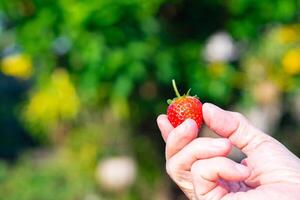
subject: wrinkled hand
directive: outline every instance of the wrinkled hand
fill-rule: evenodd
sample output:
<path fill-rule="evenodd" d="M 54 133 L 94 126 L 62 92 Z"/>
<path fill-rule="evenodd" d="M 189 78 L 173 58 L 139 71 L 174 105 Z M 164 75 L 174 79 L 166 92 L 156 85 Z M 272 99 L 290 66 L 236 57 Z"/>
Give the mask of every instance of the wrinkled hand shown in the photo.
<path fill-rule="evenodd" d="M 211 138 L 197 137 L 198 131 L 196 123 L 189 119 L 174 129 L 168 120 L 166 115 L 160 115 L 157 120 L 162 136 L 166 142 L 166 169 L 168 174 L 187 196 L 190 200 L 236 200 L 289 200 L 300 199 L 300 160 L 279 142 L 270 136 L 253 127 L 241 114 L 223 110 L 212 104 L 206 103 L 203 106 L 203 116 L 205 123 L 209 128 L 223 138 Z M 233 161 L 226 157 L 232 147 L 234 145 L 245 153 L 247 157 L 240 164 Z"/>

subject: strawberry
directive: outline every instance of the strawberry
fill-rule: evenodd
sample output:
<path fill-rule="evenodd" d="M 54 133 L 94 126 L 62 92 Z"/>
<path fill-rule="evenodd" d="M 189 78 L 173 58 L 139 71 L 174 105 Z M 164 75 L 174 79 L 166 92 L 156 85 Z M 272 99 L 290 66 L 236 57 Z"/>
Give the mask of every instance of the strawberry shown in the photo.
<path fill-rule="evenodd" d="M 172 100 L 168 100 L 168 104 L 169 104 L 167 111 L 167 115 L 170 122 L 173 126 L 174 127 L 176 127 L 189 118 L 195 120 L 199 128 L 201 127 L 203 119 L 202 112 L 202 104 L 200 100 L 195 96 L 191 96 L 189 95 L 190 89 L 186 94 L 182 96 L 180 95 L 176 86 L 175 80 L 172 80 L 172 84 L 174 89 L 177 96 L 177 97 Z"/>

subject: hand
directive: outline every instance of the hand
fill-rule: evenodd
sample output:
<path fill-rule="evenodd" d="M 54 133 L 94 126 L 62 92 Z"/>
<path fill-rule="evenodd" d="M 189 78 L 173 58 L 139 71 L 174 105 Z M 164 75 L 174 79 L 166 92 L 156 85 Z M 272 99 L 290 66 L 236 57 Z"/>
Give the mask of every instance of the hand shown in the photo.
<path fill-rule="evenodd" d="M 283 200 L 295 200 L 300 198 L 300 160 L 279 142 L 270 136 L 253 127 L 241 114 L 223 110 L 212 104 L 206 103 L 203 106 L 203 116 L 205 124 L 212 130 L 223 138 L 206 138 L 202 137 L 198 138 L 198 131 L 196 123 L 189 119 L 174 129 L 168 120 L 166 115 L 160 115 L 157 120 L 162 136 L 166 142 L 166 169 L 168 174 L 187 196 L 191 200 Z M 232 145 L 234 145 L 245 153 L 247 157 L 240 164 L 233 161 L 226 157 L 231 149 Z"/>

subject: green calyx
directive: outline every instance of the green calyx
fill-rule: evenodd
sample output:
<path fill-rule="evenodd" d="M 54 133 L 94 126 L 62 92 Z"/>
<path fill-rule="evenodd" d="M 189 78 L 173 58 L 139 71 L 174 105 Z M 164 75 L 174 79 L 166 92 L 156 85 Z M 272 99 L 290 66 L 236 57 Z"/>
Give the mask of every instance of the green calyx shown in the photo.
<path fill-rule="evenodd" d="M 177 88 L 176 83 L 174 79 L 172 79 L 172 83 L 174 91 L 175 91 L 176 97 L 172 99 L 168 99 L 167 102 L 169 105 L 173 103 L 173 101 L 177 100 L 177 99 L 185 97 L 190 96 L 189 94 L 191 90 L 191 87 L 187 92 L 187 93 L 182 96 L 180 94 Z"/>

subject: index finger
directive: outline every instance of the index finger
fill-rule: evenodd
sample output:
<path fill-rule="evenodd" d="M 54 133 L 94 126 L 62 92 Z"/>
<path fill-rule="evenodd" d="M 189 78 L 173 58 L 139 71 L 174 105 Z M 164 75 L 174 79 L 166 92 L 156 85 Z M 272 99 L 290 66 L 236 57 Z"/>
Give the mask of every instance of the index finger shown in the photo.
<path fill-rule="evenodd" d="M 167 115 L 163 114 L 162 114 L 158 116 L 157 121 L 158 126 L 161 132 L 163 138 L 166 143 L 169 134 L 174 128 L 169 121 Z"/>

